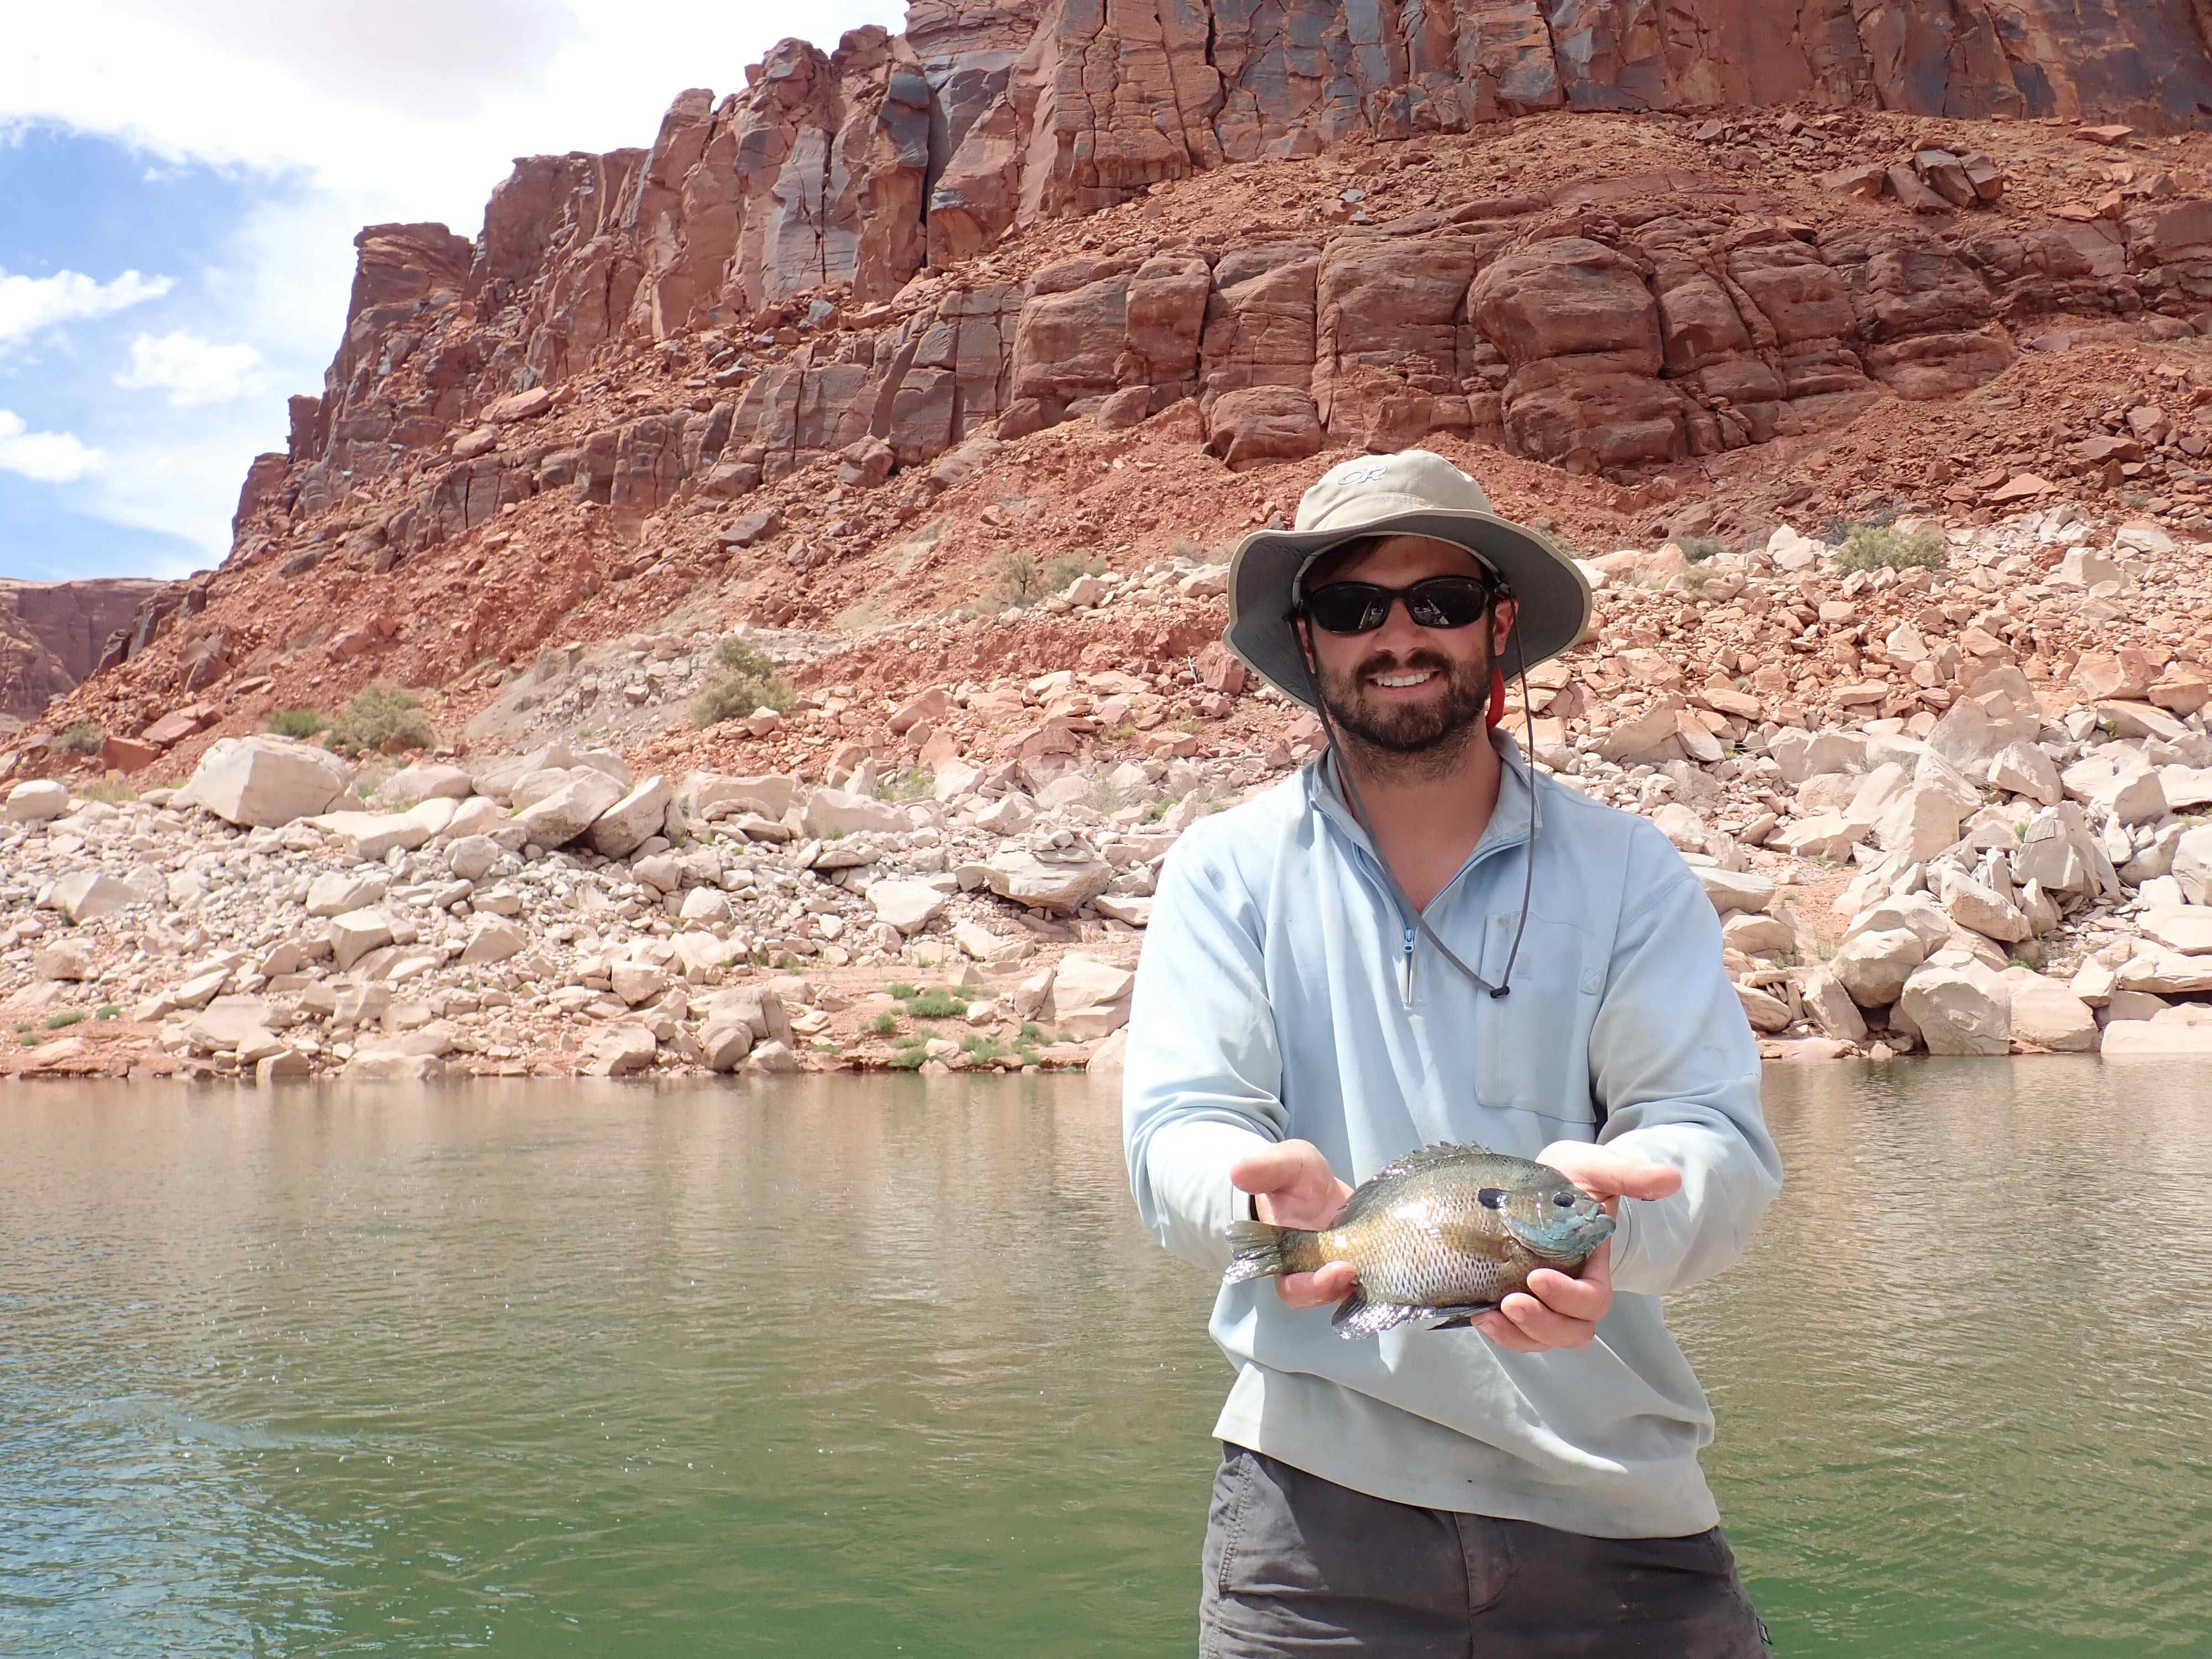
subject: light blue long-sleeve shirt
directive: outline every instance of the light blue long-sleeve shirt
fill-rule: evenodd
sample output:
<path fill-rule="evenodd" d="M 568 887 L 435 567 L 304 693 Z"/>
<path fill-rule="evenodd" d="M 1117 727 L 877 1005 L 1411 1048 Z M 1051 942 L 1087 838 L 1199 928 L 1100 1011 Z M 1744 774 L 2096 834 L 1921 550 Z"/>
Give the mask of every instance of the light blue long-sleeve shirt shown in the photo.
<path fill-rule="evenodd" d="M 1319 763 L 1188 830 L 1166 860 L 1137 977 L 1125 1064 L 1125 1137 L 1133 1190 L 1145 1224 L 1174 1253 L 1217 1273 L 1229 1264 L 1228 1224 L 1243 1211 L 1225 1173 L 1234 1159 L 1267 1142 L 1306 1139 L 1355 1186 L 1391 1159 L 1434 1141 L 1474 1142 L 1531 1158 L 1554 1139 L 1595 1139 L 1681 1171 L 1681 1191 L 1663 1201 L 1624 1200 L 1612 1248 L 1615 1299 L 1587 1349 L 1519 1355 L 1469 1331 L 1393 1330 L 1376 1339 L 1340 1339 L 1327 1309 L 1291 1310 L 1267 1279 L 1222 1288 L 1209 1328 L 1237 1372 L 1215 1434 L 1358 1491 L 1400 1502 L 1535 1522 L 1595 1536 L 1673 1536 L 1711 1528 L 1718 1514 L 1697 1461 L 1714 1427 L 1705 1397 L 1662 1320 L 1659 1300 L 1735 1263 L 1782 1177 L 1762 1117 L 1757 1046 L 1722 963 L 1717 916 L 1694 875 L 1655 827 L 1531 773 L 1503 734 L 1492 738 L 1505 761 L 1497 808 L 1466 864 L 1423 914 L 1454 952 L 1493 984 L 1502 977 L 1520 913 L 1535 806 L 1534 895 L 1509 996 L 1493 1000 L 1441 958 L 1397 906 L 1371 843 Z"/>

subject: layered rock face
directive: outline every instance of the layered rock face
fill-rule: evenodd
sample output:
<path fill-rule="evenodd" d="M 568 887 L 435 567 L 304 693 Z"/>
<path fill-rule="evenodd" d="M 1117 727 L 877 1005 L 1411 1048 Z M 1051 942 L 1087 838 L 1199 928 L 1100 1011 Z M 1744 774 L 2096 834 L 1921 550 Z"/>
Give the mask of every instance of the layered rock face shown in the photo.
<path fill-rule="evenodd" d="M 1839 0 L 915 0 L 905 35 L 855 29 L 830 51 L 787 40 L 730 96 L 682 93 L 649 149 L 526 158 L 494 193 L 473 245 L 435 224 L 366 228 L 343 337 L 319 398 L 293 398 L 288 450 L 258 458 L 241 491 L 234 563 L 281 556 L 289 574 L 332 554 L 376 573 L 549 490 L 609 507 L 626 533 L 674 505 L 730 498 L 830 459 L 866 486 L 988 432 L 1009 439 L 1085 414 L 1123 425 L 1194 398 L 1205 443 L 1232 468 L 1451 433 L 1618 480 L 1844 421 L 1884 395 L 1933 398 L 1978 386 L 2013 359 L 2008 325 L 2051 312 L 2162 312 L 2178 330 L 2212 307 L 2212 209 L 2142 191 L 2099 216 L 2018 219 L 1983 233 L 1911 179 L 1910 213 L 1814 228 L 1721 179 L 1663 170 L 1360 222 L 1153 240 L 1121 233 L 1095 254 L 1014 271 L 993 253 L 1023 228 L 1133 200 L 1206 169 L 1310 156 L 1331 145 L 1476 130 L 1529 112 L 1667 110 L 1778 104 L 2185 124 L 2212 100 L 2212 64 L 2194 9 L 2171 4 Z M 194 609 L 174 593 L 138 615 L 107 657 L 125 659 Z M 700 354 L 708 373 L 645 396 L 653 370 L 690 375 Z"/>
<path fill-rule="evenodd" d="M 48 584 L 0 580 L 0 718 L 28 719 L 43 713 L 50 699 L 66 693 L 94 672 L 109 635 L 127 624 L 143 600 L 159 590 L 161 584 L 120 578 Z"/>

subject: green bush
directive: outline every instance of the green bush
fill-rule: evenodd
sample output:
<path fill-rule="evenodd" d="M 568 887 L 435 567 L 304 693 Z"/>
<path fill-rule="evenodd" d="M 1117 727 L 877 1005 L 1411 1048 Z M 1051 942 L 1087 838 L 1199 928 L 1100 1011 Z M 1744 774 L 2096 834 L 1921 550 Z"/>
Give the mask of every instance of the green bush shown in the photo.
<path fill-rule="evenodd" d="M 330 717 L 312 706 L 276 711 L 270 715 L 266 727 L 270 733 L 300 739 L 311 739 L 330 728 Z"/>
<path fill-rule="evenodd" d="M 105 1005 L 96 1011 L 96 1018 L 100 1020 L 111 1020 L 120 1017 L 121 1010 L 118 1005 Z"/>
<path fill-rule="evenodd" d="M 1673 538 L 1686 560 L 1692 564 L 1701 564 L 1729 550 L 1724 544 L 1714 537 L 1692 535 Z"/>
<path fill-rule="evenodd" d="M 329 730 L 330 746 L 349 754 L 386 752 L 431 747 L 436 738 L 414 692 L 381 681 L 365 687 L 353 697 Z"/>
<path fill-rule="evenodd" d="M 1844 573 L 1917 568 L 1942 568 L 1948 563 L 1948 548 L 1941 535 L 1924 530 L 1905 535 L 1891 526 L 1861 524 L 1850 527 L 1842 548 L 1831 556 L 1835 568 Z"/>
<path fill-rule="evenodd" d="M 64 1029 L 83 1021 L 88 1017 L 82 1011 L 70 1011 L 52 1016 L 45 1022 L 46 1029 L 51 1030 Z"/>
<path fill-rule="evenodd" d="M 702 729 L 730 720 L 748 717 L 762 707 L 787 713 L 797 701 L 793 687 L 776 671 L 773 659 L 764 649 L 734 635 L 722 640 L 715 653 L 716 670 L 692 704 L 691 718 Z"/>
<path fill-rule="evenodd" d="M 88 720 L 80 720 L 65 728 L 56 739 L 56 746 L 64 753 L 78 756 L 89 756 L 98 753 L 104 741 L 104 731 L 99 725 Z"/>
<path fill-rule="evenodd" d="M 1107 568 L 1104 560 L 1093 556 L 1068 554 L 1057 556 L 1043 564 L 1042 575 L 1045 593 L 1049 594 L 1060 592 L 1082 576 L 1103 574 Z"/>
<path fill-rule="evenodd" d="M 910 1000 L 919 994 L 918 989 L 914 985 L 897 981 L 886 988 L 885 994 L 896 1000 L 904 1001 Z"/>
<path fill-rule="evenodd" d="M 964 1036 L 960 1042 L 961 1048 L 978 1062 L 986 1063 L 1007 1056 L 1011 1051 L 994 1038 L 977 1033 Z"/>
<path fill-rule="evenodd" d="M 934 785 L 933 772 L 927 767 L 916 766 L 898 775 L 882 780 L 878 786 L 878 799 L 892 801 L 927 800 L 933 795 Z"/>
<path fill-rule="evenodd" d="M 954 994 L 942 989 L 933 988 L 923 992 L 906 1002 L 906 1011 L 910 1018 L 923 1019 L 945 1018 L 964 1015 L 968 1009 L 967 1002 Z"/>
<path fill-rule="evenodd" d="M 891 1055 L 886 1063 L 890 1069 L 917 1070 L 926 1062 L 927 1058 L 926 1048 L 917 1045 L 901 1048 Z"/>
<path fill-rule="evenodd" d="M 994 584 L 984 597 L 987 609 L 1024 608 L 1046 596 L 1048 591 L 1043 573 L 1032 556 L 1017 552 L 1002 553 L 993 565 Z"/>
<path fill-rule="evenodd" d="M 878 1014 L 868 1025 L 867 1029 L 878 1036 L 890 1036 L 896 1029 L 897 1023 L 895 1016 L 887 1011 Z"/>

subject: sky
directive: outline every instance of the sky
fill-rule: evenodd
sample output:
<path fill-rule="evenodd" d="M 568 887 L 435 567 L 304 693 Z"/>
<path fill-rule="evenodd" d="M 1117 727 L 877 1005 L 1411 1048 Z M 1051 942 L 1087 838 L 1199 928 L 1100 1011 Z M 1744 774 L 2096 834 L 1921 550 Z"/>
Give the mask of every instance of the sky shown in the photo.
<path fill-rule="evenodd" d="M 488 194 L 520 155 L 649 145 L 665 107 L 687 86 L 742 91 L 744 68 L 793 31 L 829 48 L 842 31 L 869 21 L 902 27 L 902 0 L 74 0 L 12 10 L 0 59 L 0 576 L 51 580 L 104 575 L 180 576 L 220 563 L 246 466 L 258 452 L 284 447 L 288 396 L 318 392 L 343 328 L 356 229 L 374 222 L 438 221 L 474 237 Z"/>

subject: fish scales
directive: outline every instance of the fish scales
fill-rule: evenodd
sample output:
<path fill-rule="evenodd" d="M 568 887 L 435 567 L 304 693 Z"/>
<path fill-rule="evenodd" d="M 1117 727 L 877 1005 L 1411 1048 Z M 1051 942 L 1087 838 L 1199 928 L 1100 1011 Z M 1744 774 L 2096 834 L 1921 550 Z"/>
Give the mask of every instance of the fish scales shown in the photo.
<path fill-rule="evenodd" d="M 1346 1336 L 1370 1334 L 1416 1320 L 1432 1327 L 1461 1324 L 1527 1285 L 1528 1275 L 1540 1266 L 1573 1272 L 1613 1228 L 1605 1208 L 1551 1167 L 1476 1146 L 1433 1146 L 1395 1161 L 1355 1190 L 1329 1228 L 1307 1231 L 1241 1221 L 1231 1229 L 1237 1254 L 1224 1282 L 1314 1270 L 1338 1260 L 1353 1266 L 1358 1286 L 1337 1310 L 1334 1322 Z"/>

